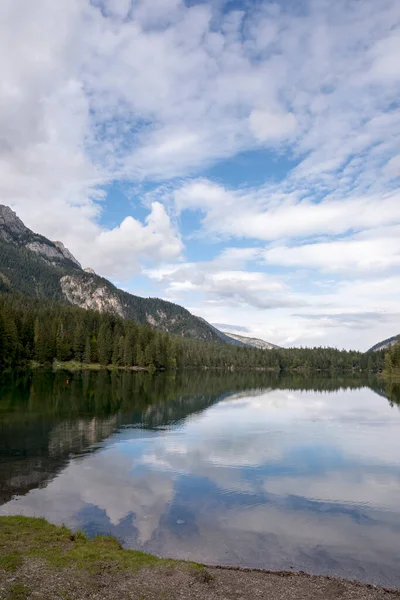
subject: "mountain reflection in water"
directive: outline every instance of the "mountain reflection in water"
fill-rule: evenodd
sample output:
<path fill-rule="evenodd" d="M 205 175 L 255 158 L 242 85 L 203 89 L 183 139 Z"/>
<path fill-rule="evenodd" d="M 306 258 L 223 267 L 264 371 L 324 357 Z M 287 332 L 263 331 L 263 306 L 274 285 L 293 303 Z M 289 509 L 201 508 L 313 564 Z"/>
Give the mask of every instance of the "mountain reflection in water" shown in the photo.
<path fill-rule="evenodd" d="M 151 375 L 141 373 L 107 372 L 54 373 L 38 371 L 3 375 L 0 381 L 0 514 L 20 514 L 43 516 L 53 522 L 84 529 L 88 534 L 113 533 L 128 547 L 139 548 L 157 554 L 207 562 L 328 573 L 390 585 L 400 585 L 398 566 L 400 555 L 400 468 L 399 463 L 400 385 L 369 378 L 282 376 L 272 373 L 225 373 L 209 371 Z"/>

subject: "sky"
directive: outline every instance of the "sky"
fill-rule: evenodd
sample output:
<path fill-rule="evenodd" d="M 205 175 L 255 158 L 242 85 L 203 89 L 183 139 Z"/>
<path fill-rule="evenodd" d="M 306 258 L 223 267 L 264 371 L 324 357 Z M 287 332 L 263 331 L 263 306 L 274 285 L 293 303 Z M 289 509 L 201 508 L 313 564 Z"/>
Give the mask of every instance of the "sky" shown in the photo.
<path fill-rule="evenodd" d="M 332 346 L 365 350 L 377 342 L 400 332 L 400 5 L 397 0 L 283 0 L 279 2 L 236 0 L 1 0 L 0 13 L 0 202 L 11 206 L 30 228 L 65 244 L 83 265 L 91 268 L 133 294 L 163 298 L 178 303 L 226 331 L 259 337 L 281 346 Z"/>

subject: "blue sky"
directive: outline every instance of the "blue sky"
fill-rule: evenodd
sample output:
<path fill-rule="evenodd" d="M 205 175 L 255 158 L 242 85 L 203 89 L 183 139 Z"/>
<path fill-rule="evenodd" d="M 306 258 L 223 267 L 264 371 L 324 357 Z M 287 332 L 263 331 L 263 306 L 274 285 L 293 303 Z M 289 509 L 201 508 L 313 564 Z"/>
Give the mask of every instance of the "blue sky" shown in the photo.
<path fill-rule="evenodd" d="M 158 296 L 182 304 L 201 317 L 281 345 L 328 345 L 365 349 L 377 341 L 400 332 L 400 195 L 398 190 L 400 170 L 400 8 L 396 0 L 265 2 L 154 0 L 36 0 L 5 0 L 0 7 L 2 87 L 0 97 L 0 190 L 2 201 L 12 206 L 29 226 L 53 239 L 61 239 L 85 266 L 89 266 L 134 294 Z"/>

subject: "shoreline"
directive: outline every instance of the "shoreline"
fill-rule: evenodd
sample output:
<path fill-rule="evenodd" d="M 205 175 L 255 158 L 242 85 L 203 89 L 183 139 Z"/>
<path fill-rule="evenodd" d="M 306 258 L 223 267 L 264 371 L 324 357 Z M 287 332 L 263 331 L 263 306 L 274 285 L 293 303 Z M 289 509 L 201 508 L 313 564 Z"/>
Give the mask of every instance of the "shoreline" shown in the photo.
<path fill-rule="evenodd" d="M 102 365 L 99 363 L 84 363 L 73 361 L 54 361 L 51 363 L 40 363 L 32 361 L 26 365 L 17 365 L 11 368 L 28 368 L 32 370 L 43 369 L 50 369 L 54 371 L 66 370 L 69 371 L 113 371 L 161 373 L 166 372 L 172 373 L 195 370 L 197 371 L 248 372 L 285 373 L 289 373 L 305 375 L 317 374 L 332 375 L 353 375 L 370 374 L 379 377 L 380 373 L 356 369 L 334 371 L 327 369 L 303 369 L 299 368 L 287 369 L 280 369 L 273 367 L 225 367 L 202 365 L 204 366 L 186 366 L 181 368 L 167 369 L 163 367 L 159 368 L 152 366 L 141 366 L 135 365 L 131 366 L 113 365 L 115 364 Z"/>
<path fill-rule="evenodd" d="M 314 575 L 299 571 L 275 571 L 244 567 L 209 565 L 170 559 L 164 559 L 138 551 L 124 549 L 116 539 L 109 536 L 99 536 L 89 539 L 81 532 L 74 533 L 64 526 L 58 527 L 42 519 L 18 516 L 0 517 L 0 600 L 26 600 L 30 598 L 76 600 L 84 599 L 113 600 L 119 598 L 147 600 L 183 600 L 190 598 L 201 600 L 250 599 L 286 600 L 299 598 L 317 600 L 353 599 L 366 600 L 387 600 L 391 598 L 400 598 L 400 589 L 383 587 L 326 575 Z"/>

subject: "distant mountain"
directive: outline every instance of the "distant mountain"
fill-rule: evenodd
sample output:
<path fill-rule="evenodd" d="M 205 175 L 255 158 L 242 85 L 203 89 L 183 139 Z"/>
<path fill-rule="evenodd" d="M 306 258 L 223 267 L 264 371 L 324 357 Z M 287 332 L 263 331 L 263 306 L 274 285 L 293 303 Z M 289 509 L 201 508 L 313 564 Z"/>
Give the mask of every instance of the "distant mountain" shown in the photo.
<path fill-rule="evenodd" d="M 368 350 L 371 351 L 379 351 L 387 348 L 396 343 L 400 338 L 400 334 L 397 335 L 376 344 Z"/>
<path fill-rule="evenodd" d="M 240 346 L 245 346 L 248 344 L 242 343 L 242 342 L 231 337 L 226 333 L 221 331 L 214 326 L 210 324 L 205 320 L 200 317 L 199 317 L 202 321 L 210 327 L 218 338 L 224 343 L 227 343 L 231 345 Z"/>
<path fill-rule="evenodd" d="M 202 319 L 193 315 L 183 307 L 157 298 L 144 298 L 127 293 L 117 288 L 109 281 L 99 276 L 91 269 L 83 270 L 80 264 L 61 242 L 54 242 L 29 230 L 18 217 L 8 206 L 0 205 L 0 291 L 17 291 L 29 296 L 41 297 L 98 311 L 111 313 L 127 319 L 131 319 L 171 333 L 203 341 L 229 343 L 237 343 Z"/>
<path fill-rule="evenodd" d="M 243 336 L 241 335 L 225 332 L 225 336 L 226 336 L 246 346 L 253 347 L 260 349 L 276 349 L 280 347 L 273 344 L 257 338 Z"/>

